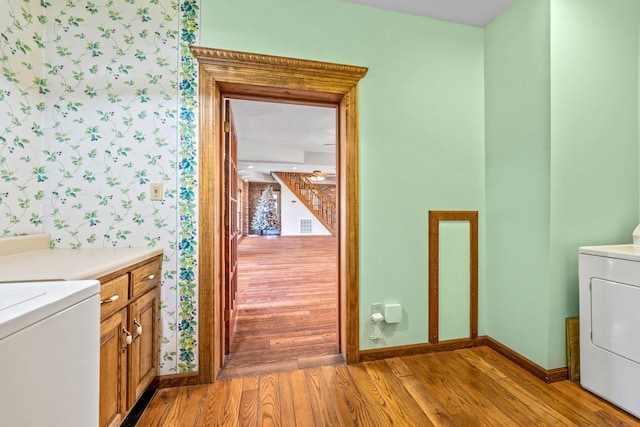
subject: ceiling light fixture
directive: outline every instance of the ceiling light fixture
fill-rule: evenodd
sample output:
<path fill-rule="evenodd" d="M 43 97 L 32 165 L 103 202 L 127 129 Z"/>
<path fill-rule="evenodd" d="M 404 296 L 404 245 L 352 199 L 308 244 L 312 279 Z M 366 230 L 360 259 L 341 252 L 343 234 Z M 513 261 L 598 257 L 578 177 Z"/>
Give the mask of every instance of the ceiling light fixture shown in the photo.
<path fill-rule="evenodd" d="M 321 171 L 317 170 L 315 171 L 313 171 L 313 173 L 307 176 L 308 179 L 313 182 L 319 182 L 324 180 L 325 178 Z"/>

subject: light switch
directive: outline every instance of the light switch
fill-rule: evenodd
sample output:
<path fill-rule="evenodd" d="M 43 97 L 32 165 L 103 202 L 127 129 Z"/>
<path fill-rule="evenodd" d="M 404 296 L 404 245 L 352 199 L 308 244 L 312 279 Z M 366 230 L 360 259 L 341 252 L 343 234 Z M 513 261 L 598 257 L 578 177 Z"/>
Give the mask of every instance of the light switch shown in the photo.
<path fill-rule="evenodd" d="M 161 183 L 151 183 L 150 186 L 150 194 L 151 192 L 150 199 L 152 201 L 162 201 L 163 199 L 163 184 Z"/>

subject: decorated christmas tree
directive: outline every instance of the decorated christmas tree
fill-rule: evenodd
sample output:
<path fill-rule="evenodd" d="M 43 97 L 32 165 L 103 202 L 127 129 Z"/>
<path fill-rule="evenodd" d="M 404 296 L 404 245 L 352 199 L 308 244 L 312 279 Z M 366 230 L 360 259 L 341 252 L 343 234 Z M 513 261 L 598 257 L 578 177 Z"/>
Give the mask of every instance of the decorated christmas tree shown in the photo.
<path fill-rule="evenodd" d="M 272 187 L 268 185 L 259 199 L 252 221 L 252 226 L 253 230 L 261 234 L 265 230 L 276 230 L 280 229 L 280 221 L 277 212 L 276 200 L 274 196 Z"/>

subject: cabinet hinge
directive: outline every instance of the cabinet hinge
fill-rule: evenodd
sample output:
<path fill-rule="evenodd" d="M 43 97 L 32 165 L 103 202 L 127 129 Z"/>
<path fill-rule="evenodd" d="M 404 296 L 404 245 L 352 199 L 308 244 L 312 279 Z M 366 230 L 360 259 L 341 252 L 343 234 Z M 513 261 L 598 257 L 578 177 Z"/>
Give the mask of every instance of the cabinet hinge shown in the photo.
<path fill-rule="evenodd" d="M 225 309 L 224 312 L 224 321 L 228 322 L 230 319 L 230 311 L 229 309 Z"/>
<path fill-rule="evenodd" d="M 225 120 L 224 123 L 224 131 L 225 133 L 229 133 L 230 129 L 230 125 L 229 121 Z"/>

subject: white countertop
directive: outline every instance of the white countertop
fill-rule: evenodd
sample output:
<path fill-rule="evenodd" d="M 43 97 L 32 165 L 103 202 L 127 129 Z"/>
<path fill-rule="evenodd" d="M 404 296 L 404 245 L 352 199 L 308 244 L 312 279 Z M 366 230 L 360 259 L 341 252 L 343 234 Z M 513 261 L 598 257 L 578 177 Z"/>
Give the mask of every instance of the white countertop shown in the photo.
<path fill-rule="evenodd" d="M 73 280 L 96 279 L 131 265 L 162 253 L 162 248 L 91 248 L 69 249 L 43 249 L 23 252 L 12 255 L 0 256 L 0 282 L 38 281 L 47 280 Z"/>

